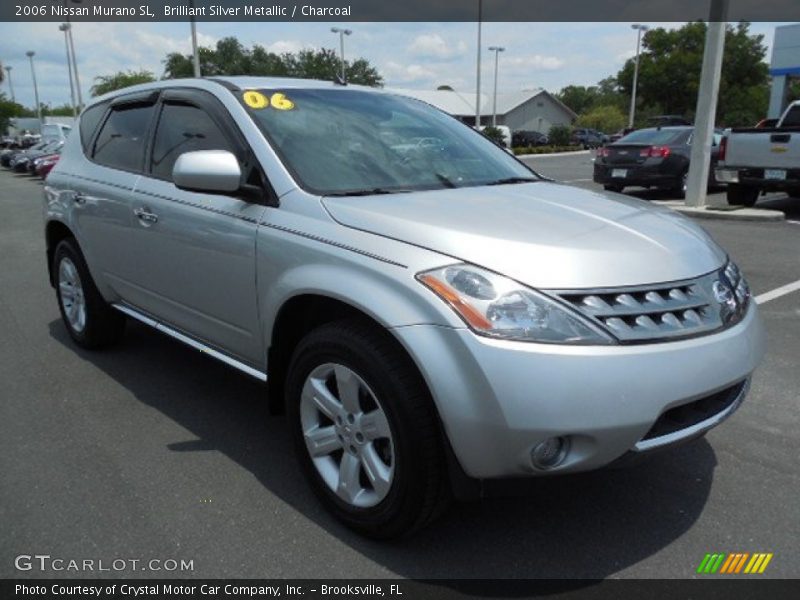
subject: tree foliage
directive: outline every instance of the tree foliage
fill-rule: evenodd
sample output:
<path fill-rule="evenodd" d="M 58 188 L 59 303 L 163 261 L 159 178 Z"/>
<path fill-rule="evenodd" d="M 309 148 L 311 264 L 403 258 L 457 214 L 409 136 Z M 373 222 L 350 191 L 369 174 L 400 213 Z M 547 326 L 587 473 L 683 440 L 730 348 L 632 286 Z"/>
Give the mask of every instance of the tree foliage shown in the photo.
<path fill-rule="evenodd" d="M 656 110 L 664 114 L 678 114 L 693 118 L 696 107 L 705 41 L 706 23 L 694 22 L 673 30 L 658 28 L 648 31 L 643 38 L 643 49 L 641 54 L 637 95 L 637 112 L 642 119 Z M 764 60 L 766 50 L 762 35 L 750 35 L 748 23 L 741 23 L 727 27 L 717 114 L 717 124 L 727 126 L 752 125 L 766 114 L 769 92 L 768 68 Z M 623 95 L 630 99 L 632 87 L 635 60 L 630 58 L 616 77 Z"/>
<path fill-rule="evenodd" d="M 198 52 L 202 76 L 224 76 L 241 75 L 309 78 L 332 81 L 341 74 L 341 62 L 337 53 L 331 49 L 304 49 L 294 53 L 276 54 L 257 44 L 250 48 L 246 48 L 234 37 L 227 37 L 218 41 L 215 48 L 201 47 Z M 360 58 L 352 61 L 345 61 L 346 80 L 350 83 L 379 87 L 383 85 L 383 78 L 367 60 Z M 164 60 L 166 78 L 192 77 L 194 72 L 192 56 L 178 53 L 170 53 Z"/>
<path fill-rule="evenodd" d="M 613 76 L 602 80 L 596 86 L 588 86 L 568 85 L 555 95 L 559 100 L 579 115 L 586 113 L 599 106 L 614 106 L 622 110 L 624 103 L 624 98 L 621 94 L 616 80 Z"/>
<path fill-rule="evenodd" d="M 623 128 L 626 124 L 626 116 L 621 109 L 613 105 L 605 105 L 601 106 L 597 106 L 579 116 L 576 122 L 576 126 L 595 129 L 607 133 L 613 133 Z"/>
<path fill-rule="evenodd" d="M 11 118 L 20 117 L 32 116 L 32 112 L 21 105 L 8 99 L 3 92 L 0 92 L 0 133 L 4 133 L 8 126 Z"/>
<path fill-rule="evenodd" d="M 124 72 L 120 71 L 112 75 L 95 77 L 95 82 L 91 89 L 92 96 L 99 96 L 112 91 L 139 84 L 151 82 L 157 80 L 152 72 L 144 70 L 134 71 L 129 71 Z"/>

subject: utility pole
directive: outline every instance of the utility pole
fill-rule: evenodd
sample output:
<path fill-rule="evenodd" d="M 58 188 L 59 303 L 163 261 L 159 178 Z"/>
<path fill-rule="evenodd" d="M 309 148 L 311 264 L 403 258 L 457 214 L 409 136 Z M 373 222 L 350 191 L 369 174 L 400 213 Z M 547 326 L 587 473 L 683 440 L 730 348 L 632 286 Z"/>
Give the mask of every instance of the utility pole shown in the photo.
<path fill-rule="evenodd" d="M 10 90 L 11 98 L 13 103 L 16 103 L 14 91 L 11 77 L 11 73 L 13 68 L 12 66 L 6 66 L 5 68 L 8 74 L 8 81 Z"/>
<path fill-rule="evenodd" d="M 685 199 L 686 205 L 702 208 L 706 206 L 711 155 L 725 41 L 728 7 L 728 0 L 712 0 L 706 38 L 697 104 L 690 159 L 690 165 L 687 177 Z"/>
<path fill-rule="evenodd" d="M 634 124 L 636 101 L 640 60 L 641 35 L 643 31 L 646 31 L 650 28 L 641 24 L 634 24 L 630 26 L 637 31 L 637 39 L 636 54 L 632 90 L 628 127 L 633 128 Z"/>
<path fill-rule="evenodd" d="M 339 34 L 340 40 L 340 48 L 341 70 L 341 83 L 344 84 L 346 83 L 346 67 L 344 49 L 344 35 L 350 36 L 353 32 L 349 29 L 344 29 L 336 27 L 331 28 L 331 32 Z"/>
<path fill-rule="evenodd" d="M 32 51 L 27 51 L 25 55 L 29 58 L 34 89 L 35 100 L 37 113 L 38 118 L 40 126 L 40 131 L 43 124 L 41 106 L 38 93 L 38 88 L 35 71 L 33 58 L 36 52 Z"/>
<path fill-rule="evenodd" d="M 481 60 L 482 38 L 482 0 L 478 0 L 478 21 L 477 44 L 477 59 L 476 90 L 476 112 L 475 125 L 476 129 L 480 129 L 481 123 Z"/>
<path fill-rule="evenodd" d="M 64 23 L 59 26 L 60 31 L 64 32 L 66 54 L 68 70 L 73 115 L 76 119 L 78 115 L 78 109 L 77 109 L 75 92 L 73 80 L 72 60 L 69 45 L 67 32 L 70 26 L 68 23 Z"/>
<path fill-rule="evenodd" d="M 493 105 L 492 127 L 496 129 L 497 123 L 497 97 L 498 77 L 499 57 L 499 53 L 505 51 L 505 47 L 491 46 L 488 50 L 495 52 L 495 61 L 494 82 Z"/>
<path fill-rule="evenodd" d="M 195 17 L 192 13 L 190 19 L 193 60 L 193 70 L 195 78 L 200 78 L 201 76 L 197 38 L 197 34 Z M 190 4 L 191 12 L 194 13 L 194 0 L 190 0 Z"/>

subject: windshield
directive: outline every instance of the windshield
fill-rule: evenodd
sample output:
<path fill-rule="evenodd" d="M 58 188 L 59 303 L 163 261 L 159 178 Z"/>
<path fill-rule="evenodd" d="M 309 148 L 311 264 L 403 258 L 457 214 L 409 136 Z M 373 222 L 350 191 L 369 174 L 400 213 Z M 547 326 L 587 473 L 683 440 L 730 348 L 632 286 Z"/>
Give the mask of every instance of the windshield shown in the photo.
<path fill-rule="evenodd" d="M 347 89 L 248 90 L 242 94 L 243 104 L 303 188 L 321 195 L 374 194 L 508 183 L 539 179 L 532 171 L 482 135 L 442 112 L 422 102 L 398 96 Z"/>
<path fill-rule="evenodd" d="M 634 131 L 620 139 L 617 144 L 622 145 L 630 143 L 635 144 L 642 144 L 663 145 L 668 144 L 678 139 L 679 137 L 688 133 L 689 129 L 643 129 Z"/>

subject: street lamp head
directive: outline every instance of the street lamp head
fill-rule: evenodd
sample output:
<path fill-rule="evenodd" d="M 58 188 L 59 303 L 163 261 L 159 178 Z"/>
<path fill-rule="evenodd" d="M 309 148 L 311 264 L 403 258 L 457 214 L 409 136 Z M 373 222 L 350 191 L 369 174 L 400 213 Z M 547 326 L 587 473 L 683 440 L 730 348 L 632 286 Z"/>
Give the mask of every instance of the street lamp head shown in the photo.
<path fill-rule="evenodd" d="M 27 57 L 32 58 L 35 54 L 35 52 L 33 51 L 27 51 L 26 54 Z"/>
<path fill-rule="evenodd" d="M 505 51 L 505 48 L 504 47 L 494 46 L 492 46 L 488 48 L 490 52 L 491 51 L 501 52 Z"/>
<path fill-rule="evenodd" d="M 63 24 L 59 25 L 59 31 L 65 32 L 69 30 L 70 28 L 70 24 L 68 23 L 61 23 Z"/>
<path fill-rule="evenodd" d="M 649 27 L 645 25 L 636 23 L 631 25 L 631 28 L 635 30 L 645 31 L 649 30 Z"/>
<path fill-rule="evenodd" d="M 12 66 L 5 66 L 6 71 L 10 72 L 13 68 Z"/>

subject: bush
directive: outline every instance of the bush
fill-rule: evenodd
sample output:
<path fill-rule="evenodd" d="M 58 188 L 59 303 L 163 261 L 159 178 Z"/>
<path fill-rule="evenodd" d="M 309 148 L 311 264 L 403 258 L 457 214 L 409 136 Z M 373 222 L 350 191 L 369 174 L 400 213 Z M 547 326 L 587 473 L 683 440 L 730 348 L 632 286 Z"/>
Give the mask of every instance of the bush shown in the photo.
<path fill-rule="evenodd" d="M 493 127 L 487 125 L 481 132 L 487 137 L 493 141 L 503 146 L 505 145 L 505 139 L 503 133 L 500 129 Z"/>
<path fill-rule="evenodd" d="M 572 145 L 560 146 L 546 145 L 548 146 L 524 147 L 517 147 L 513 148 L 514 155 L 537 154 L 547 154 L 554 153 L 578 151 L 584 149 L 580 146 Z"/>
<path fill-rule="evenodd" d="M 571 135 L 571 128 L 566 125 L 555 125 L 551 127 L 548 136 L 549 136 L 549 140 L 553 146 L 569 146 Z"/>

